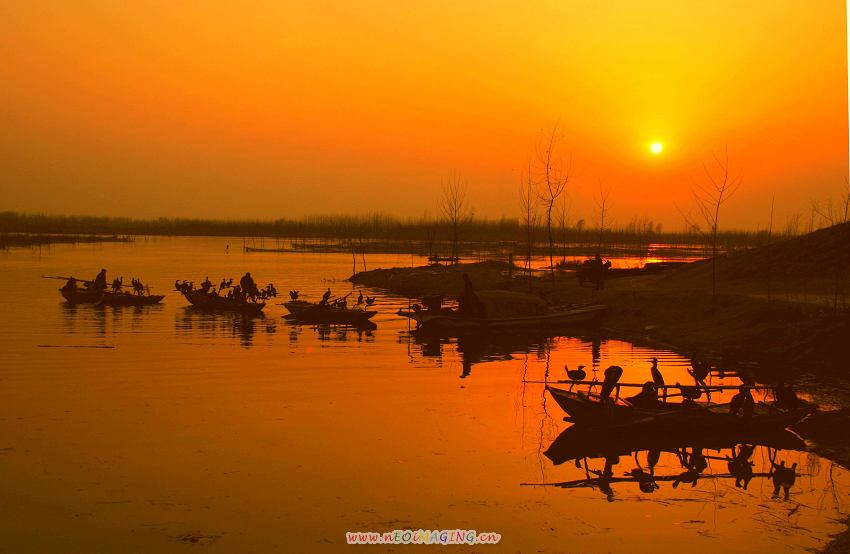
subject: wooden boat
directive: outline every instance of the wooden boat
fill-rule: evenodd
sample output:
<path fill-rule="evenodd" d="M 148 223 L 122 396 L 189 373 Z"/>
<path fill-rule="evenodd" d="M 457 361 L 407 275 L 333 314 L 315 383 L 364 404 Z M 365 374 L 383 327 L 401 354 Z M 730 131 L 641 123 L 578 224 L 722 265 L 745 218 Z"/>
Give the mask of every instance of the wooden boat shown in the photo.
<path fill-rule="evenodd" d="M 120 292 L 104 291 L 101 299 L 97 305 L 120 306 L 145 306 L 157 304 L 162 301 L 165 295 L 153 295 L 149 294 L 139 295 L 126 292 Z"/>
<path fill-rule="evenodd" d="M 535 330 L 565 327 L 593 322 L 601 317 L 608 308 L 603 305 L 592 305 L 588 306 L 552 309 L 546 313 L 527 315 L 483 317 L 465 317 L 455 310 L 443 309 L 435 312 L 428 310 L 400 310 L 397 314 L 410 318 L 417 322 L 417 329 L 424 331 L 455 332 L 513 332 L 525 330 Z"/>
<path fill-rule="evenodd" d="M 808 415 L 811 411 L 800 411 L 790 412 L 764 402 L 756 402 L 752 417 L 746 418 L 730 414 L 729 404 L 700 403 L 692 402 L 685 403 L 661 402 L 651 408 L 634 406 L 623 398 L 611 398 L 602 403 L 598 395 L 579 392 L 575 392 L 547 386 L 547 390 L 559 406 L 568 414 L 570 421 L 602 429 L 626 429 L 633 428 L 663 430 L 680 429 L 722 430 L 734 428 L 751 431 L 770 429 L 782 429 L 800 421 Z"/>
<path fill-rule="evenodd" d="M 105 291 L 103 289 L 87 288 L 84 287 L 70 288 L 66 286 L 58 289 L 67 302 L 71 304 L 96 304 L 100 302 L 104 296 Z"/>
<path fill-rule="evenodd" d="M 360 325 L 364 324 L 375 315 L 378 311 L 370 311 L 359 308 L 347 308 L 331 306 L 323 306 L 318 304 L 308 303 L 311 306 L 305 307 L 297 307 L 295 312 L 290 309 L 290 313 L 283 317 L 289 321 L 311 324 L 335 324 Z"/>
<path fill-rule="evenodd" d="M 806 442 L 796 434 L 783 428 L 759 430 L 732 428 L 721 429 L 673 428 L 661 433 L 654 429 L 632 429 L 601 432 L 595 427 L 577 424 L 564 430 L 543 454 L 557 466 L 567 461 L 585 458 L 604 458 L 610 456 L 627 456 L 634 452 L 649 451 L 676 452 L 684 448 L 702 448 L 714 450 L 722 450 L 741 444 L 764 446 L 776 449 L 802 451 L 806 451 Z"/>
<path fill-rule="evenodd" d="M 317 303 L 310 302 L 303 300 L 292 300 L 282 304 L 291 314 L 296 314 L 301 312 L 307 309 L 309 309 L 318 305 Z"/>
<path fill-rule="evenodd" d="M 246 300 L 230 298 L 204 292 L 200 289 L 190 290 L 182 290 L 178 289 L 189 302 L 195 307 L 202 310 L 215 311 L 226 311 L 237 312 L 249 315 L 259 315 L 262 311 L 266 304 L 263 302 L 251 302 Z"/>

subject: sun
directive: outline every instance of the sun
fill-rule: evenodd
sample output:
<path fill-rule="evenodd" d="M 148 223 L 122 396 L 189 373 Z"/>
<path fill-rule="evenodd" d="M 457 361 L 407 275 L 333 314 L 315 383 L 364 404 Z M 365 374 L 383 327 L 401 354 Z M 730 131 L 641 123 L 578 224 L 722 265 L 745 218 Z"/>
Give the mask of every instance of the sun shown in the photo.
<path fill-rule="evenodd" d="M 653 142 L 650 146 L 650 150 L 652 154 L 656 155 L 661 154 L 664 148 L 663 144 L 660 142 Z"/>

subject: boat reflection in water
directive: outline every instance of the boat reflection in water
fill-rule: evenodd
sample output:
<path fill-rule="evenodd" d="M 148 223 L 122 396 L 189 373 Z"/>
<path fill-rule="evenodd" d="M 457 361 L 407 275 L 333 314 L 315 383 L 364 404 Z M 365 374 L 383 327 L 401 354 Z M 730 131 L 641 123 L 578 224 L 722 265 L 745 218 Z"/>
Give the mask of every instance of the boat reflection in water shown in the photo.
<path fill-rule="evenodd" d="M 407 337 L 410 342 L 418 347 L 420 353 L 423 357 L 442 358 L 446 346 L 450 345 L 454 346 L 459 356 L 463 368 L 459 378 L 468 378 L 471 374 L 473 365 L 484 362 L 503 361 L 513 360 L 517 353 L 533 354 L 539 359 L 544 359 L 555 337 L 538 334 L 489 334 L 469 333 L 454 337 L 447 337 L 439 334 L 416 331 L 412 331 Z"/>
<path fill-rule="evenodd" d="M 237 339 L 242 347 L 248 348 L 255 345 L 255 336 L 259 334 L 271 336 L 275 334 L 277 329 L 277 321 L 273 318 L 266 318 L 263 314 L 247 316 L 236 312 L 213 312 L 189 306 L 177 311 L 175 318 L 175 326 L 178 336 L 183 336 L 188 339 L 201 338 L 210 340 L 229 337 Z M 267 346 L 271 346 L 270 340 Z"/>
<path fill-rule="evenodd" d="M 374 332 L 377 328 L 377 324 L 367 321 L 357 325 L 337 324 L 321 324 L 309 325 L 299 324 L 292 322 L 287 322 L 289 326 L 289 338 L 290 346 L 294 346 L 305 329 L 315 332 L 317 339 L 323 342 L 344 343 L 348 342 L 361 343 L 371 343 L 375 341 L 375 336 Z"/>
<path fill-rule="evenodd" d="M 797 461 L 788 456 L 789 452 L 806 452 L 806 444 L 797 434 L 787 430 L 754 433 L 731 430 L 723 432 L 702 432 L 698 430 L 658 433 L 637 430 L 601 433 L 596 429 L 576 424 L 563 431 L 543 454 L 555 465 L 573 462 L 580 474 L 578 478 L 558 482 L 522 484 L 532 486 L 548 486 L 569 489 L 587 488 L 597 490 L 610 502 L 616 499 L 615 486 L 648 495 L 666 486 L 677 488 L 684 483 L 694 489 L 701 480 L 727 481 L 746 491 L 754 478 L 768 479 L 773 490 L 773 498 L 789 499 L 791 490 L 800 474 Z M 719 462 L 720 469 L 712 468 L 712 462 Z"/>

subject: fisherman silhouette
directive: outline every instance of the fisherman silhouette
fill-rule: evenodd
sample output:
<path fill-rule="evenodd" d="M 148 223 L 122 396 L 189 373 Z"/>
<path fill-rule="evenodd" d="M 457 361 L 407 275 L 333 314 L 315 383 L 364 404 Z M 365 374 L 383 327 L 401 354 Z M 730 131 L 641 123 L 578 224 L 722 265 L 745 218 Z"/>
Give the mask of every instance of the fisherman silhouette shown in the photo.
<path fill-rule="evenodd" d="M 623 370 L 620 366 L 612 365 L 607 368 L 604 373 L 604 379 L 601 392 L 600 393 L 600 399 L 603 400 L 608 399 L 616 384 L 622 376 Z"/>
<path fill-rule="evenodd" d="M 320 302 L 320 305 L 325 306 L 328 304 L 328 300 L 329 300 L 332 294 L 330 289 L 329 286 L 323 295 L 322 298 Z"/>
<path fill-rule="evenodd" d="M 107 278 L 106 274 L 107 270 L 106 269 L 102 269 L 91 283 L 91 289 L 102 290 L 106 289 L 107 285 Z"/>
<path fill-rule="evenodd" d="M 464 287 L 458 299 L 458 305 L 461 315 L 468 317 L 480 317 L 480 304 L 471 281 L 468 274 L 464 273 L 462 276 Z"/>
<path fill-rule="evenodd" d="M 730 414 L 741 417 L 744 419 L 748 419 L 752 417 L 755 404 L 750 388 L 742 385 L 739 389 L 739 392 L 731 398 L 730 407 Z"/>

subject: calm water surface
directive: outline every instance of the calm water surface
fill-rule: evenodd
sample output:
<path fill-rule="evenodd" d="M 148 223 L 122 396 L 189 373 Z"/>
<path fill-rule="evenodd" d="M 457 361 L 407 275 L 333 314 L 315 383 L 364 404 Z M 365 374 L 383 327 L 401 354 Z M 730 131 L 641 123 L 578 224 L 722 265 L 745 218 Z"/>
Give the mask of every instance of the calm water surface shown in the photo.
<path fill-rule="evenodd" d="M 0 552 L 178 552 L 199 546 L 218 552 L 316 552 L 345 550 L 345 531 L 406 528 L 495 530 L 504 536 L 499 546 L 451 547 L 457 552 L 657 552 L 660 548 L 693 552 L 797 552 L 823 545 L 845 511 L 850 477 L 838 467 L 807 452 L 756 448 L 753 458 L 755 472 L 767 472 L 772 461 L 798 464 L 799 476 L 788 499 L 774 498 L 771 480 L 756 476 L 745 491 L 726 478 L 700 479 L 696 485 L 662 482 L 654 493 L 642 493 L 634 482 L 613 483 L 611 494 L 593 487 L 522 486 L 580 480 L 605 461 L 591 458 L 586 469 L 571 462 L 555 465 L 543 453 L 569 424 L 541 385 L 521 383 L 525 379 L 566 378 L 563 365 L 624 366 L 626 381 L 647 380 L 650 356 L 659 357 L 667 382 L 687 382 L 687 360 L 675 354 L 604 339 L 512 337 L 485 341 L 419 340 L 409 336 L 407 322 L 391 314 L 408 301 L 379 294 L 375 329 L 318 328 L 286 324 L 282 306 L 268 305 L 265 318 L 246 320 L 234 315 L 197 313 L 172 288 L 175 279 L 218 280 L 251 271 L 261 285 L 272 281 L 282 293 L 294 288 L 314 299 L 326 286 L 341 294 L 350 292 L 351 256 L 340 254 L 241 254 L 239 238 L 157 238 L 128 243 L 0 252 L 5 293 L 0 300 L 5 327 L 0 337 L 0 476 Z M 38 275 L 93 276 L 103 266 L 114 276 L 139 277 L 167 296 L 163 305 L 144 309 L 101 309 L 63 304 L 57 290 L 61 283 Z M 367 256 L 369 268 L 419 264 L 409 256 Z M 683 471 L 675 454 L 662 454 L 655 475 L 675 475 Z M 727 474 L 726 450 L 709 451 L 709 474 Z M 616 478 L 646 462 L 646 452 L 618 459 Z M 736 384 L 735 378 L 714 376 L 713 383 Z"/>

